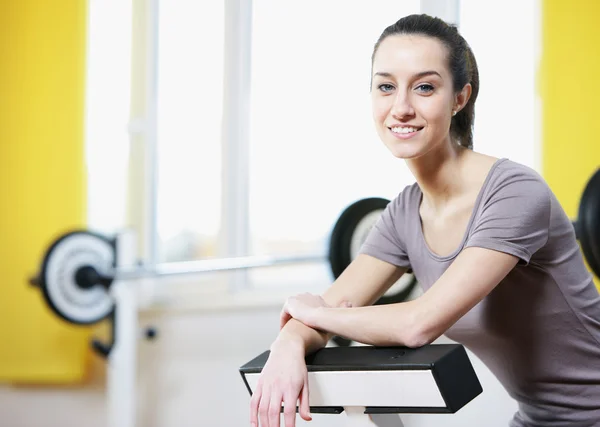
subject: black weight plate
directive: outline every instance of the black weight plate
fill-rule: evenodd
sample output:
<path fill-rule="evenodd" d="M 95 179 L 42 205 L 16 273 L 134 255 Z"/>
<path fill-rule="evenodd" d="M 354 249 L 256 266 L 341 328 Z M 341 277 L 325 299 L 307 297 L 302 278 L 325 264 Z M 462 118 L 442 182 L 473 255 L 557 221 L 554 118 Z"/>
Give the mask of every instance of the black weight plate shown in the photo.
<path fill-rule="evenodd" d="M 39 278 L 39 283 L 45 301 L 54 313 L 70 323 L 79 324 L 93 324 L 99 322 L 110 314 L 113 309 L 114 303 L 106 287 L 99 284 L 88 288 L 80 288 L 75 281 L 75 274 L 82 266 L 91 266 L 101 274 L 108 275 L 114 270 L 115 258 L 115 248 L 113 242 L 101 235 L 85 231 L 72 231 L 61 236 L 52 243 L 44 257 Z"/>
<path fill-rule="evenodd" d="M 329 260 L 332 273 L 336 280 L 348 266 L 356 255 L 352 250 L 353 242 L 355 247 L 357 228 L 369 214 L 380 215 L 389 203 L 389 200 L 381 198 L 366 198 L 357 201 L 350 205 L 342 212 L 333 229 L 331 235 L 329 249 Z M 374 221 L 371 226 L 375 223 Z"/>
<path fill-rule="evenodd" d="M 379 300 L 375 302 L 375 305 L 381 305 L 398 303 L 406 301 L 418 283 L 416 277 L 409 271 L 402 276 L 398 282 L 391 287 L 389 291 L 384 294 Z"/>
<path fill-rule="evenodd" d="M 600 278 L 600 169 L 598 169 L 588 182 L 585 188 L 580 202 L 577 223 L 577 232 L 584 256 L 588 264 L 596 276 Z"/>
<path fill-rule="evenodd" d="M 389 200 L 381 198 L 366 198 L 353 203 L 344 210 L 337 221 L 331 234 L 329 253 L 330 268 L 336 280 L 358 254 L 360 247 L 367 237 L 370 230 L 376 223 L 384 209 L 389 204 Z M 406 301 L 417 284 L 415 276 L 409 271 L 378 300 L 375 305 L 389 304 Z M 342 337 L 336 336 L 332 340 L 339 346 L 350 346 L 351 341 Z"/>

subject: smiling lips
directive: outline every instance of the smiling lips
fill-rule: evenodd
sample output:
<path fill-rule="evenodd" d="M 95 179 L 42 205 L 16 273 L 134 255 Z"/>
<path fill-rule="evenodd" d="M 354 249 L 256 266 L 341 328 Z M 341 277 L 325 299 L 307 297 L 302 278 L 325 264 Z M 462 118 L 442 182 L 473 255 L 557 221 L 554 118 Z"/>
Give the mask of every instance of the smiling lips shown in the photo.
<path fill-rule="evenodd" d="M 395 136 L 401 139 L 407 139 L 417 134 L 417 132 L 424 128 L 423 127 L 403 126 L 395 126 L 390 128 L 389 128 L 394 135 Z"/>

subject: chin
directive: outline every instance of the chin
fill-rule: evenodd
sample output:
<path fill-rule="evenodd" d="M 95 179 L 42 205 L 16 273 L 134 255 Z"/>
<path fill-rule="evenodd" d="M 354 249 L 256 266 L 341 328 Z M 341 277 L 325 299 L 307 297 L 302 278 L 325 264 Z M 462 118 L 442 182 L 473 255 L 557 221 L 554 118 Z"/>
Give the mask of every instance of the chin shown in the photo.
<path fill-rule="evenodd" d="M 419 157 L 424 154 L 423 147 L 418 144 L 412 144 L 408 143 L 400 144 L 398 142 L 394 142 L 394 144 L 386 144 L 386 146 L 393 156 L 399 159 L 411 159 Z"/>

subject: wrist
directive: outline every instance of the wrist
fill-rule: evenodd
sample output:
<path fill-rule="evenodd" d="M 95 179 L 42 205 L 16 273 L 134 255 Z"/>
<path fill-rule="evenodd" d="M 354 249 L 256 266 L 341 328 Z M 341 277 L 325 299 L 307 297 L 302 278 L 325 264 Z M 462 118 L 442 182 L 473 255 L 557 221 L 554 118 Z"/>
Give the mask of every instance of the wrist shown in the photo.
<path fill-rule="evenodd" d="M 271 353 L 276 353 L 281 351 L 290 352 L 296 352 L 301 353 L 303 356 L 305 352 L 305 345 L 304 341 L 301 337 L 297 335 L 285 334 L 280 334 L 275 341 L 271 344 L 270 349 Z"/>
<path fill-rule="evenodd" d="M 329 309 L 326 307 L 316 307 L 312 312 L 306 323 L 308 326 L 319 331 L 323 331 L 324 329 L 323 325 L 325 316 L 326 316 Z"/>

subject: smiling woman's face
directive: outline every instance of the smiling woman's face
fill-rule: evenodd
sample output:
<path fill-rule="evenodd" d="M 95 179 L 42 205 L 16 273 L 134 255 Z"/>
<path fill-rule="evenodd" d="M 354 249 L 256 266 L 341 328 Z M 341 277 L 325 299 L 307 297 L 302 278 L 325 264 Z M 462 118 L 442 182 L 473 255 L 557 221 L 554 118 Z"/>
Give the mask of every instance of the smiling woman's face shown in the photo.
<path fill-rule="evenodd" d="M 457 98 L 453 89 L 452 78 L 447 63 L 447 48 L 435 38 L 417 35 L 392 35 L 382 41 L 374 57 L 371 92 L 373 116 L 378 134 L 387 147 L 395 157 L 407 159 L 419 157 L 440 146 L 449 142 L 449 132 L 453 110 L 457 107 Z"/>

